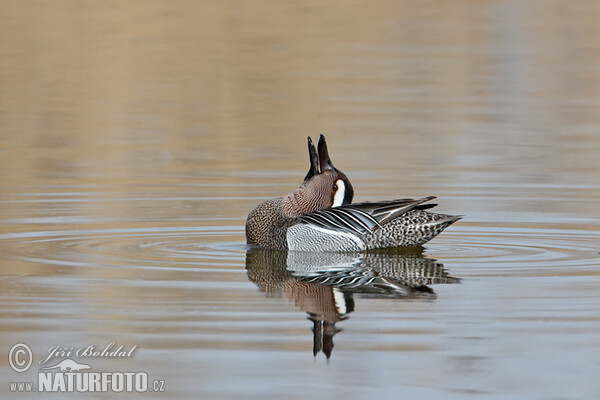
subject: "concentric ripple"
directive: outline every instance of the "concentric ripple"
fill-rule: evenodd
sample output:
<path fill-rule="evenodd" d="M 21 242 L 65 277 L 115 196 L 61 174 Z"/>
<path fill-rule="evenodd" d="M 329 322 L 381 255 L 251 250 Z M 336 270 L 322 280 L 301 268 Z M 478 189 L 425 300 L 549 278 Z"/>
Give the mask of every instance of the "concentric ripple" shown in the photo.
<path fill-rule="evenodd" d="M 204 226 L 202 227 L 167 227 L 108 229 L 82 229 L 30 232 L 0 235 L 0 240 L 10 243 L 11 254 L 13 258 L 31 262 L 84 267 L 89 266 L 125 266 L 171 268 L 178 266 L 194 267 L 199 266 L 219 266 L 225 268 L 232 265 L 238 266 L 243 258 L 246 248 L 243 240 L 243 227 L 235 226 Z"/>
<path fill-rule="evenodd" d="M 563 268 L 565 274 L 571 274 L 576 270 L 594 268 L 600 260 L 600 231 L 590 230 L 526 228 L 484 227 L 464 227 L 458 226 L 442 234 L 443 236 L 431 243 L 430 250 L 435 252 L 446 261 L 458 261 L 462 264 L 481 270 L 492 272 L 500 268 L 505 271 L 510 270 L 517 270 L 522 272 L 557 267 Z"/>
<path fill-rule="evenodd" d="M 0 235 L 0 241 L 6 243 L 12 257 L 31 262 L 78 266 L 130 266 L 159 268 L 188 267 L 209 268 L 213 267 L 226 268 L 239 267 L 246 250 L 242 226 L 208 226 L 194 227 L 174 226 L 141 228 L 51 230 Z M 568 267 L 565 273 L 573 273 L 575 269 L 590 268 L 599 261 L 600 231 L 590 230 L 496 227 L 483 227 L 455 226 L 425 246 L 427 254 L 444 262 L 456 262 L 490 274 L 499 269 L 525 271 L 555 266 Z"/>

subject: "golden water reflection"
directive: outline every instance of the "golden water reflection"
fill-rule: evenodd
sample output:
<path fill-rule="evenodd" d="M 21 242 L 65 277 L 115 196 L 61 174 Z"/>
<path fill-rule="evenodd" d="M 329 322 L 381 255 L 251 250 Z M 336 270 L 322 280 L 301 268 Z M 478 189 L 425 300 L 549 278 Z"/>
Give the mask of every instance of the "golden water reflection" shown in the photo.
<path fill-rule="evenodd" d="M 409 300 L 433 300 L 437 297 L 434 292 L 428 285 L 460 283 L 460 279 L 449 275 L 442 264 L 430 258 L 423 256 L 420 249 L 403 251 L 396 249 L 371 253 L 316 253 L 276 251 L 252 249 L 246 253 L 246 268 L 249 279 L 259 287 L 268 297 L 284 297 L 307 314 L 307 318 L 313 322 L 313 352 L 315 356 L 321 351 L 330 359 L 334 345 L 333 336 L 340 331 L 335 327 L 337 322 L 345 320 L 355 309 L 354 294 L 361 297 L 402 299 Z"/>
<path fill-rule="evenodd" d="M 471 393 L 488 393 L 493 397 L 531 397 L 597 398 L 599 278 L 600 196 L 600 3 L 596 1 L 425 1 L 317 2 L 142 0 L 122 1 L 4 1 L 0 6 L 0 327 L 0 353 L 23 340 L 38 354 L 51 346 L 115 342 L 140 346 L 132 363 L 106 362 L 106 370 L 142 370 L 166 379 L 170 398 L 285 398 L 294 388 L 300 398 L 317 392 L 336 397 L 408 397 L 460 399 Z M 243 224 L 249 211 L 261 201 L 291 192 L 306 173 L 306 136 L 326 133 L 335 165 L 349 176 L 359 201 L 438 195 L 440 212 L 465 214 L 465 218 L 426 245 L 425 256 L 440 259 L 463 283 L 433 286 L 437 295 L 405 288 L 407 297 L 370 300 L 350 291 L 357 310 L 348 321 L 339 321 L 333 286 L 301 279 L 307 271 L 280 271 L 292 288 L 273 289 L 302 308 L 347 329 L 336 338 L 335 361 L 323 366 L 308 355 L 307 324 L 293 307 L 264 297 L 246 277 Z M 19 377 L 17 372 L 0 375 L 0 389 Z M 334 329 L 323 322 L 317 343 Z"/>

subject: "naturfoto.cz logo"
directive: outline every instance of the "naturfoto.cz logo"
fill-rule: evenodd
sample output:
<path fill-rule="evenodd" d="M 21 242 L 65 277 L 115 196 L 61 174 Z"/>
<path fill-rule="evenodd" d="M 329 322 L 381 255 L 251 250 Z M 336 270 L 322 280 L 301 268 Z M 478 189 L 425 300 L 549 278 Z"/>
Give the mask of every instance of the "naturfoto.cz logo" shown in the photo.
<path fill-rule="evenodd" d="M 114 342 L 107 346 L 99 349 L 97 345 L 90 345 L 79 348 L 56 346 L 49 348 L 47 356 L 38 362 L 40 366 L 37 377 L 37 385 L 32 382 L 9 382 L 9 388 L 11 392 L 133 392 L 164 391 L 164 380 L 154 380 L 150 381 L 146 372 L 117 371 L 107 372 L 95 372 L 90 364 L 76 361 L 71 358 L 64 358 L 60 361 L 54 359 L 61 357 L 95 358 L 124 357 L 131 357 L 138 346 L 127 349 L 122 346 L 116 347 Z M 31 368 L 33 361 L 33 353 L 28 345 L 21 342 L 11 347 L 8 354 L 9 364 L 14 371 L 22 373 Z"/>

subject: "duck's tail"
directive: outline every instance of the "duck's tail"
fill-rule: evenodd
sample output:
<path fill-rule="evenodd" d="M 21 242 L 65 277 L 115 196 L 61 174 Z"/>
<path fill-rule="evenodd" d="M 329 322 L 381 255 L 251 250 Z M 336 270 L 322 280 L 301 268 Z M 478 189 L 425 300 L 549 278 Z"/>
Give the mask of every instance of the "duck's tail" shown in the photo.
<path fill-rule="evenodd" d="M 372 249 L 377 248 L 392 247 L 415 246 L 419 246 L 431 240 L 449 226 L 463 217 L 459 216 L 433 213 L 419 209 L 415 209 L 391 221 L 369 235 L 368 242 L 368 248 Z"/>

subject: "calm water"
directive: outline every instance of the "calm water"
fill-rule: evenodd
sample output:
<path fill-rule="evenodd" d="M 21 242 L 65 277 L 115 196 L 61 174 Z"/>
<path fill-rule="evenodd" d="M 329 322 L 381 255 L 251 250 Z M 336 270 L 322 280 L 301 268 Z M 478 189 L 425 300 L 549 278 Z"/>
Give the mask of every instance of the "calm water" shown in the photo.
<path fill-rule="evenodd" d="M 362 4 L 307 2 L 295 3 L 147 2 L 62 2 L 2 3 L 0 18 L 0 334 L 1 398 L 40 399 L 42 393 L 10 394 L 9 382 L 37 381 L 39 362 L 53 345 L 78 348 L 89 345 L 137 347 L 131 358 L 74 358 L 98 371 L 146 371 L 151 379 L 164 379 L 166 393 L 146 393 L 145 397 L 221 399 L 353 398 L 512 399 L 600 399 L 600 6 L 595 2 L 378 2 Z M 339 256 L 246 252 L 243 229 L 246 215 L 259 201 L 288 193 L 299 184 L 307 170 L 306 136 L 326 133 L 333 162 L 352 179 L 357 201 L 438 195 L 439 211 L 465 217 L 418 252 Z M 28 344 L 34 353 L 33 368 L 20 374 L 10 369 L 6 354 L 19 341 Z M 113 393 L 95 396 L 120 399 L 127 394 Z"/>

